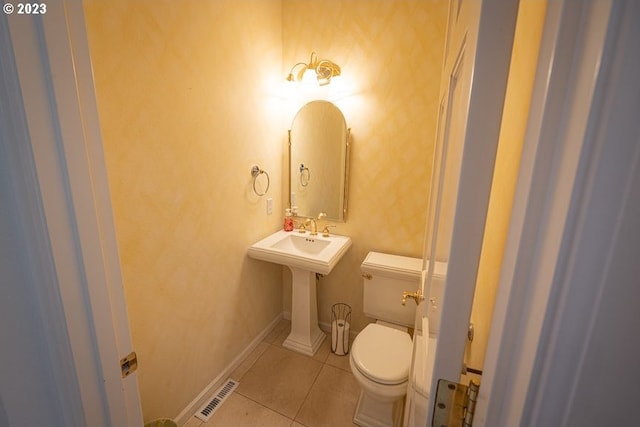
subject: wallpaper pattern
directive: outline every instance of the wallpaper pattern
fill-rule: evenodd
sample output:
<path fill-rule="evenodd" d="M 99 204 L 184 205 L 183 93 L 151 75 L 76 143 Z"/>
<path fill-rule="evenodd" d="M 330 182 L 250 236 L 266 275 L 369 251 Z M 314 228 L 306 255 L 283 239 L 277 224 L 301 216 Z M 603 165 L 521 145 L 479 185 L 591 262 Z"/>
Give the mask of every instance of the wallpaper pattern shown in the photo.
<path fill-rule="evenodd" d="M 332 273 L 320 280 L 318 291 L 320 321 L 328 322 L 331 304 L 344 301 L 353 307 L 352 330 L 361 330 L 370 320 L 362 314 L 362 280 L 359 266 L 369 250 L 421 257 L 435 132 L 437 100 L 448 3 L 443 0 L 335 0 L 322 2 L 307 0 L 184 0 L 179 2 L 162 0 L 84 0 L 85 10 L 114 214 L 133 341 L 140 360 L 139 378 L 144 418 L 175 417 L 282 311 L 290 311 L 290 273 L 282 267 L 246 258 L 246 247 L 281 227 L 287 201 L 286 134 L 297 109 L 310 99 L 330 99 L 342 110 L 352 130 L 348 219 L 333 230 L 352 237 L 353 246 Z M 343 76 L 324 90 L 302 92 L 283 81 L 292 64 L 307 60 L 312 51 L 341 65 Z M 255 164 L 268 171 L 272 182 L 266 197 L 253 194 L 250 167 Z M 266 198 L 273 198 L 274 214 L 266 214 Z"/>

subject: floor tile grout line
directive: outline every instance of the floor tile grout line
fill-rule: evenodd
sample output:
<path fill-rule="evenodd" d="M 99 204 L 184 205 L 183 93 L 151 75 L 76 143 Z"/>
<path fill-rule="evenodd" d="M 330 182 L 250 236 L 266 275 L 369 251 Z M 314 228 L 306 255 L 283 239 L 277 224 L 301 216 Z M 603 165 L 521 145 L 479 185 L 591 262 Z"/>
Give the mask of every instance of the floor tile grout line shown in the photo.
<path fill-rule="evenodd" d="M 256 358 L 247 368 L 242 374 L 239 378 L 235 379 L 236 378 L 231 378 L 234 380 L 238 382 L 239 383 L 241 382 L 242 376 L 243 378 L 246 374 L 255 364 L 262 356 L 267 350 L 269 348 L 267 348 L 261 353 Z M 253 352 L 253 351 L 243 359 L 240 364 L 245 363 L 243 362 L 247 360 L 247 358 L 250 357 Z M 265 342 L 264 340 L 260 343 Z M 265 344 L 272 345 L 268 343 L 267 343 Z"/>
<path fill-rule="evenodd" d="M 268 406 L 256 400 L 251 397 L 244 394 L 238 389 L 232 391 L 238 394 L 246 399 L 251 401 L 271 411 L 281 415 L 286 418 L 291 420 L 292 425 L 295 420 L 288 415 L 281 412 L 276 409 L 268 407 Z M 267 348 L 254 360 L 250 367 L 245 372 L 242 376 L 245 376 L 248 371 L 253 367 L 263 355 L 267 352 L 268 348 Z M 263 340 L 263 342 L 270 346 L 281 347 L 271 343 Z"/>
<path fill-rule="evenodd" d="M 320 369 L 316 375 L 304 398 L 294 417 L 294 421 L 297 421 L 297 418 L 300 413 L 300 412 L 307 400 L 310 394 L 313 387 L 316 383 L 324 367 L 324 363 L 317 361 L 322 365 Z"/>
<path fill-rule="evenodd" d="M 296 422 L 295 417 L 302 406 L 299 408 L 293 418 L 286 414 L 274 408 L 272 408 L 256 400 L 251 397 L 244 394 L 236 388 L 233 393 L 237 393 L 241 396 L 271 411 L 279 414 L 292 421 L 291 423 Z M 270 346 L 274 346 L 274 347 L 286 350 L 291 351 L 291 350 L 285 348 L 281 345 L 276 343 L 266 343 Z M 265 350 L 254 362 L 254 364 L 257 363 L 258 359 L 267 352 L 266 348 Z M 317 378 L 317 374 L 312 385 L 312 387 Z M 305 398 L 306 401 L 306 395 Z M 308 396 L 308 391 L 307 394 Z M 304 404 L 304 399 L 303 402 Z"/>
<path fill-rule="evenodd" d="M 238 390 L 234 390 L 234 393 L 238 393 L 241 396 L 247 399 L 272 412 L 274 412 L 284 417 L 293 422 L 295 421 L 295 419 L 286 414 L 285 414 L 258 401 L 237 391 Z"/>
<path fill-rule="evenodd" d="M 255 403 L 261 407 L 280 415 L 291 421 L 290 427 L 297 423 L 306 427 L 308 426 L 297 419 L 297 418 L 308 399 L 314 386 L 315 386 L 321 373 L 325 366 L 329 366 L 333 369 L 337 369 L 344 372 L 350 372 L 350 369 L 343 369 L 342 367 L 334 365 L 328 362 L 332 353 L 330 350 L 326 357 L 322 361 L 312 356 L 306 356 L 311 360 L 313 360 L 321 365 L 320 369 L 315 376 L 311 385 L 307 391 L 303 400 L 292 419 L 292 417 L 274 408 L 272 408 L 244 394 L 240 390 L 235 390 L 234 392 L 250 401 Z M 280 349 L 288 351 L 295 354 L 301 355 L 296 352 L 284 347 L 281 342 L 276 341 L 272 342 L 268 342 L 265 337 L 261 342 L 267 344 L 267 346 L 245 371 L 239 381 L 249 372 L 258 361 L 268 350 L 270 346 Z"/>
<path fill-rule="evenodd" d="M 350 372 L 350 370 L 329 363 L 330 357 L 333 352 L 331 350 L 322 360 L 318 359 L 313 356 L 305 356 L 311 360 L 313 360 L 321 365 L 320 369 L 314 378 L 300 406 L 297 410 L 295 415 L 292 417 L 274 408 L 268 406 L 243 393 L 237 389 L 233 392 L 267 410 L 282 416 L 291 422 L 291 427 L 296 423 L 302 426 L 309 427 L 297 419 L 302 409 L 307 402 L 313 388 L 317 383 L 321 373 L 325 366 L 345 372 Z M 245 370 L 241 377 L 236 380 L 240 383 L 242 379 L 253 367 L 268 350 L 270 346 L 289 351 L 295 354 L 299 354 L 283 346 L 281 342 L 276 341 L 272 342 L 266 341 L 266 337 L 260 342 L 268 345 Z M 205 422 L 200 421 L 200 426 L 205 426 Z M 284 333 L 284 328 L 281 329 L 280 334 Z M 247 358 L 251 355 L 249 354 Z"/>

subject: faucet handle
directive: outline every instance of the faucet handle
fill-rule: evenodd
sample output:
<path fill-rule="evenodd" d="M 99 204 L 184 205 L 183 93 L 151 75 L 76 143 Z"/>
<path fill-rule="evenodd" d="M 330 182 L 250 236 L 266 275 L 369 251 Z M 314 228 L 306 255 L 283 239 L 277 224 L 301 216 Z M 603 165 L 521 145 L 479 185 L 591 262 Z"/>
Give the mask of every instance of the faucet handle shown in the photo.
<path fill-rule="evenodd" d="M 305 222 L 301 222 L 298 228 L 298 232 L 302 234 L 303 234 L 307 231 L 306 230 Z"/>
<path fill-rule="evenodd" d="M 337 226 L 335 225 L 326 225 L 323 230 L 323 237 L 328 237 L 330 236 L 329 232 L 329 228 L 333 228 Z"/>

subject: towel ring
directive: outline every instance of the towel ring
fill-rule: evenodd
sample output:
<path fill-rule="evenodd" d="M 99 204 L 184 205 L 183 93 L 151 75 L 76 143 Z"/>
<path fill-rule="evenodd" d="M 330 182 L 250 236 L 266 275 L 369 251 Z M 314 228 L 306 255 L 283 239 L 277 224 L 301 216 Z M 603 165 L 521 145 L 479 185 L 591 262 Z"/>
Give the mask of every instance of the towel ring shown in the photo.
<path fill-rule="evenodd" d="M 264 196 L 268 192 L 270 184 L 270 180 L 269 175 L 266 171 L 262 170 L 259 166 L 255 165 L 251 168 L 251 174 L 253 178 L 253 191 L 259 196 Z M 267 185 L 265 190 L 261 194 L 256 188 L 256 182 L 259 175 L 261 175 L 262 174 L 266 175 L 267 181 Z"/>
<path fill-rule="evenodd" d="M 305 165 L 301 163 L 299 168 L 300 174 L 300 183 L 302 187 L 306 187 L 309 183 L 310 177 L 310 173 L 309 168 L 304 166 Z M 306 170 L 306 179 L 304 173 Z"/>

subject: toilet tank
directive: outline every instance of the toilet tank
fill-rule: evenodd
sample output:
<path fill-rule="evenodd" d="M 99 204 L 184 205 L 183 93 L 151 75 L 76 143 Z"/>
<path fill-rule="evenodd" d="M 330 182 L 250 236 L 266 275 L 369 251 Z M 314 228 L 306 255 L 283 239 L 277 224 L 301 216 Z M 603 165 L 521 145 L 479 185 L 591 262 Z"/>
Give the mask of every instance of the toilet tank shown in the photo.
<path fill-rule="evenodd" d="M 363 310 L 365 315 L 372 318 L 382 320 L 399 325 L 413 327 L 416 305 L 413 300 L 408 300 L 405 306 L 401 304 L 403 291 L 416 291 L 419 287 L 421 277 L 422 259 L 374 252 L 370 252 L 360 266 L 363 274 L 364 290 Z"/>

